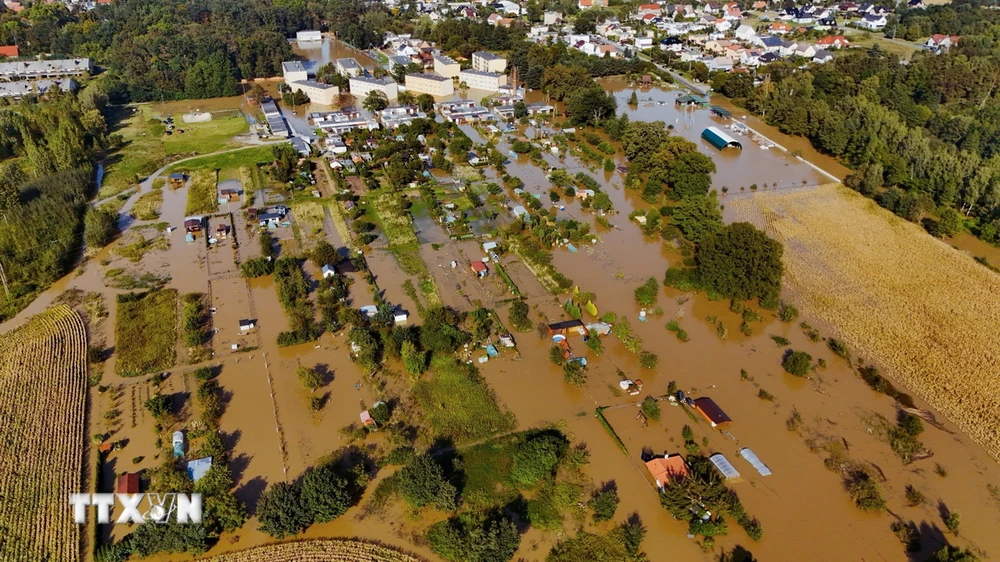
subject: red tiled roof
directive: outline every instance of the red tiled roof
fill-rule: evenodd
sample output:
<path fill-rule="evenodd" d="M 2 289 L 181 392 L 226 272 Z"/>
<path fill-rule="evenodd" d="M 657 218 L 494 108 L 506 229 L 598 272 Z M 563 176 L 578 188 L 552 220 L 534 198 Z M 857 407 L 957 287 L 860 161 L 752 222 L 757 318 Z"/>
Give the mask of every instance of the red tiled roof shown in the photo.
<path fill-rule="evenodd" d="M 125 494 L 137 494 L 140 490 L 140 479 L 138 473 L 124 473 L 118 477 L 116 487 L 116 493 Z"/>
<path fill-rule="evenodd" d="M 0 46 L 0 57 L 19 57 L 19 50 L 18 46 L 14 45 L 12 46 Z"/>
<path fill-rule="evenodd" d="M 688 468 L 686 463 L 680 455 L 672 455 L 665 458 L 655 458 L 645 463 L 648 470 L 655 480 L 660 484 L 665 484 L 670 478 L 686 477 L 688 474 Z"/>

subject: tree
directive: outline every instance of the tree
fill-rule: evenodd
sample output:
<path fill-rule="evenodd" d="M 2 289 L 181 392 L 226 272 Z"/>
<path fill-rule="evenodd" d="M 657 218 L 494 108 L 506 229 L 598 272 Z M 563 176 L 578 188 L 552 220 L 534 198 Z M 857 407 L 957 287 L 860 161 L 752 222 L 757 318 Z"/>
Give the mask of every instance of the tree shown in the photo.
<path fill-rule="evenodd" d="M 388 99 L 385 93 L 379 90 L 371 90 L 366 96 L 362 104 L 365 109 L 373 114 L 377 113 L 382 110 L 388 107 Z"/>
<path fill-rule="evenodd" d="M 812 370 L 812 356 L 805 352 L 788 350 L 785 355 L 782 362 L 783 369 L 790 374 L 798 376 L 805 376 Z"/>
<path fill-rule="evenodd" d="M 433 111 L 435 102 L 433 96 L 426 94 L 419 94 L 416 100 L 418 107 L 421 111 L 425 113 L 429 113 Z"/>
<path fill-rule="evenodd" d="M 299 154 L 290 143 L 283 143 L 273 146 L 272 151 L 275 160 L 272 166 L 272 175 L 276 181 L 284 183 L 290 181 L 296 173 L 299 158 Z"/>
<path fill-rule="evenodd" d="M 673 207 L 670 219 L 671 223 L 677 226 L 688 240 L 697 243 L 701 242 L 707 235 L 718 232 L 722 227 L 722 214 L 716 197 L 697 196 L 695 197 L 685 197 Z"/>
<path fill-rule="evenodd" d="M 566 110 L 574 123 L 597 126 L 601 121 L 608 117 L 613 117 L 617 108 L 617 102 L 613 95 L 590 80 L 590 85 L 572 92 L 566 99 Z"/>
<path fill-rule="evenodd" d="M 414 104 L 416 101 L 416 96 L 411 92 L 403 90 L 399 92 L 397 96 L 397 102 L 402 106 L 408 106 Z"/>
<path fill-rule="evenodd" d="M 350 506 L 352 502 L 348 481 L 338 475 L 332 466 L 328 465 L 309 469 L 303 477 L 301 487 L 301 496 L 302 504 L 309 512 L 315 522 L 326 522 L 331 521 L 344 514 Z"/>
<path fill-rule="evenodd" d="M 295 535 L 305 530 L 313 522 L 311 510 L 303 501 L 301 490 L 298 486 L 284 482 L 276 482 L 264 491 L 258 502 L 256 512 L 259 523 L 258 529 L 276 538 Z"/>
<path fill-rule="evenodd" d="M 311 259 L 318 269 L 325 265 L 337 266 L 344 258 L 328 241 L 322 239 L 312 251 L 310 255 Z"/>
<path fill-rule="evenodd" d="M 724 226 L 718 232 L 710 234 L 703 239 L 696 254 L 699 276 L 702 282 L 723 296 L 737 300 L 772 297 L 776 296 L 780 291 L 783 266 L 781 261 L 782 249 L 780 244 L 749 223 L 741 222 Z"/>
<path fill-rule="evenodd" d="M 959 547 L 951 545 L 946 545 L 936 552 L 930 562 L 979 562 L 979 557 L 968 549 L 962 549 Z"/>
<path fill-rule="evenodd" d="M 638 106 L 638 99 L 636 91 L 632 91 L 632 92 L 628 100 L 628 105 L 634 107 Z"/>
<path fill-rule="evenodd" d="M 661 416 L 661 412 L 659 404 L 657 400 L 651 396 L 648 396 L 642 401 L 641 408 L 644 414 L 649 418 L 655 421 L 659 420 Z"/>
<path fill-rule="evenodd" d="M 654 278 L 650 276 L 644 284 L 635 289 L 634 296 L 636 303 L 642 306 L 651 306 L 657 303 L 660 283 Z"/>
<path fill-rule="evenodd" d="M 372 406 L 369 410 L 369 412 L 373 420 L 380 426 L 387 424 L 391 416 L 391 411 L 389 405 L 383 401 L 379 401 Z"/>
<path fill-rule="evenodd" d="M 442 468 L 430 455 L 425 454 L 416 457 L 398 473 L 400 495 L 412 506 L 420 508 L 431 505 L 440 510 L 447 511 L 454 509 L 456 500 L 457 490 L 445 477 Z"/>
<path fill-rule="evenodd" d="M 88 207 L 84 219 L 84 240 L 87 245 L 94 248 L 102 247 L 109 243 L 118 232 L 118 213 L 110 209 Z"/>
<path fill-rule="evenodd" d="M 427 369 L 427 352 L 421 351 L 413 342 L 407 341 L 403 341 L 401 348 L 401 354 L 405 370 L 413 375 L 420 375 Z"/>
<path fill-rule="evenodd" d="M 585 367 L 577 360 L 568 361 L 563 365 L 564 381 L 575 386 L 582 386 L 586 383 L 587 377 Z"/>
<path fill-rule="evenodd" d="M 959 512 L 951 511 L 944 517 L 944 521 L 946 528 L 954 534 L 957 535 L 960 527 L 960 517 Z"/>
<path fill-rule="evenodd" d="M 296 372 L 298 380 L 303 387 L 311 392 L 314 392 L 323 385 L 323 376 L 317 369 L 304 366 L 300 366 Z"/>
<path fill-rule="evenodd" d="M 510 477 L 515 484 L 527 488 L 532 487 L 551 474 L 568 446 L 568 442 L 563 436 L 551 433 L 545 433 L 528 439 L 517 447 L 514 454 Z"/>
<path fill-rule="evenodd" d="M 598 522 L 606 521 L 613 518 L 619 503 L 619 499 L 616 488 L 610 487 L 608 489 L 595 493 L 587 505 L 593 510 L 593 521 Z"/>
<path fill-rule="evenodd" d="M 172 401 L 169 396 L 161 394 L 155 394 L 146 400 L 145 405 L 147 409 L 155 419 L 160 419 L 171 412 L 172 408 Z"/>
<path fill-rule="evenodd" d="M 427 537 L 432 550 L 447 561 L 454 562 L 506 562 L 512 558 L 520 544 L 520 534 L 515 524 L 502 513 L 492 513 L 482 521 L 475 516 L 466 513 L 438 523 L 429 528 Z"/>
<path fill-rule="evenodd" d="M 520 119 L 526 117 L 528 117 L 529 113 L 528 107 L 526 103 L 522 101 L 519 101 L 514 104 L 514 114 L 515 119 Z"/>
<path fill-rule="evenodd" d="M 520 332 L 526 332 L 531 331 L 532 325 L 528 315 L 530 310 L 528 304 L 521 300 L 516 300 L 511 305 L 509 312 L 509 319 L 514 329 Z"/>

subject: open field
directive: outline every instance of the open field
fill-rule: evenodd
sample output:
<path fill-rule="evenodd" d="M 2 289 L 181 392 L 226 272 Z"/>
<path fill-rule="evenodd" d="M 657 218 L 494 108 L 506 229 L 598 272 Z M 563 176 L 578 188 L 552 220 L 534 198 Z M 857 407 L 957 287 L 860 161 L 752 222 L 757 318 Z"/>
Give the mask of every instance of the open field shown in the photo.
<path fill-rule="evenodd" d="M 174 165 L 168 168 L 166 172 L 209 170 L 209 171 L 235 169 L 246 166 L 254 166 L 261 163 L 266 164 L 274 160 L 272 148 L 269 144 L 265 146 L 254 146 L 239 150 L 195 159 Z"/>
<path fill-rule="evenodd" d="M 136 376 L 169 368 L 174 364 L 177 335 L 177 290 L 167 289 L 138 294 L 122 294 L 118 296 L 117 316 L 115 326 L 116 353 L 117 357 L 116 371 L 123 376 Z"/>
<path fill-rule="evenodd" d="M 184 123 L 181 117 L 183 112 L 172 113 L 176 129 L 173 134 L 164 138 L 163 142 L 166 155 L 176 154 L 209 153 L 237 145 L 233 137 L 247 133 L 249 129 L 248 122 L 238 110 L 213 112 L 213 117 L 210 121 L 199 123 Z"/>
<path fill-rule="evenodd" d="M 156 220 L 160 215 L 163 198 L 162 188 L 160 189 L 154 189 L 140 196 L 133 206 L 130 215 L 138 220 Z"/>
<path fill-rule="evenodd" d="M 265 560 L 272 562 L 420 562 L 420 559 L 402 552 L 376 544 L 354 540 L 338 539 L 319 539 L 269 545 L 208 558 L 200 559 L 210 562 L 254 562 Z"/>
<path fill-rule="evenodd" d="M 218 199 L 216 185 L 215 175 L 212 171 L 203 169 L 195 171 L 191 176 L 185 211 L 185 215 L 194 215 L 208 213 L 214 213 L 218 207 Z"/>
<path fill-rule="evenodd" d="M 99 197 L 104 198 L 117 194 L 137 184 L 139 180 L 154 172 L 162 163 L 166 156 L 162 141 L 164 126 L 147 111 L 134 106 L 122 106 L 114 109 L 114 119 L 108 119 L 112 126 L 116 118 L 122 125 L 117 129 L 112 128 L 114 133 L 122 136 L 124 144 L 109 160 Z"/>
<path fill-rule="evenodd" d="M 479 439 L 514 429 L 516 423 L 513 414 L 502 410 L 493 391 L 481 377 L 473 366 L 464 364 L 451 357 L 442 357 L 432 361 L 430 374 L 416 384 L 414 394 L 426 415 L 428 423 L 437 436 L 448 438 L 457 443 Z"/>
<path fill-rule="evenodd" d="M 994 429 L 1000 425 L 1000 383 L 993 374 L 1000 368 L 1000 346 L 992 328 L 1000 323 L 1000 276 L 928 235 L 918 226 L 896 217 L 873 202 L 840 186 L 828 185 L 813 189 L 781 193 L 760 193 L 728 203 L 739 219 L 760 225 L 785 245 L 786 280 L 804 309 L 827 321 L 859 356 L 873 361 L 949 418 L 1000 460 L 1000 437 Z"/>
<path fill-rule="evenodd" d="M 68 490 L 81 490 L 81 473 L 83 455 L 87 365 L 86 329 L 83 320 L 67 306 L 59 305 L 33 318 L 26 325 L 0 338 L 0 437 L 0 457 L 3 467 L 0 488 L 3 508 L 0 512 L 0 525 L 4 536 L 0 548 L 0 556 L 6 561 L 26 561 L 49 560 L 74 561 L 79 559 L 80 526 L 73 523 L 71 513 L 66 503 Z"/>

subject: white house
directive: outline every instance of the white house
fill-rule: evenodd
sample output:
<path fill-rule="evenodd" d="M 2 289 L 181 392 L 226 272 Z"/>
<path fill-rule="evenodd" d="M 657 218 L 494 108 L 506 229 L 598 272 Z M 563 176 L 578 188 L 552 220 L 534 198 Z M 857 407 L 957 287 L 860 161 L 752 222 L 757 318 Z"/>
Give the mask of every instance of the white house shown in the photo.
<path fill-rule="evenodd" d="M 298 31 L 296 34 L 296 42 L 314 42 L 322 40 L 322 35 L 321 31 L 315 30 L 306 30 L 302 31 Z"/>
<path fill-rule="evenodd" d="M 815 55 L 813 57 L 813 61 L 819 63 L 824 63 L 829 61 L 833 59 L 833 53 L 823 49 L 821 49 L 816 51 Z"/>
<path fill-rule="evenodd" d="M 856 24 L 860 27 L 870 30 L 881 30 L 887 25 L 887 18 L 883 15 L 875 15 L 867 14 Z"/>
<path fill-rule="evenodd" d="M 521 8 L 519 4 L 515 2 L 508 0 L 500 0 L 499 3 L 504 14 L 519 15 L 521 14 Z"/>
<path fill-rule="evenodd" d="M 502 73 L 506 70 L 507 64 L 506 59 L 492 53 L 484 51 L 477 51 L 472 54 L 472 65 L 473 69 L 484 72 L 498 73 Z"/>
<path fill-rule="evenodd" d="M 349 83 L 352 95 L 359 99 L 363 99 L 373 90 L 381 91 L 389 101 L 398 97 L 398 86 L 395 81 L 388 77 L 377 79 L 370 76 L 364 75 L 350 78 Z"/>
<path fill-rule="evenodd" d="M 301 61 L 286 61 L 282 63 L 282 71 L 283 77 L 286 83 L 305 81 L 309 79 L 309 75 L 305 67 Z"/>
<path fill-rule="evenodd" d="M 749 41 L 756 37 L 756 31 L 750 26 L 743 24 L 738 27 L 735 32 L 735 36 L 738 40 L 743 41 Z"/>
<path fill-rule="evenodd" d="M 438 75 L 449 78 L 454 78 L 458 77 L 461 70 L 459 63 L 447 56 L 442 54 L 438 54 L 433 57 L 434 65 L 434 70 Z"/>
<path fill-rule="evenodd" d="M 336 276 L 337 274 L 335 267 L 331 265 L 322 265 L 321 272 L 324 279 L 332 278 Z"/>
<path fill-rule="evenodd" d="M 929 48 L 936 50 L 946 50 L 951 47 L 957 45 L 960 40 L 960 36 L 951 36 L 940 34 L 934 34 L 927 40 L 926 45 Z"/>

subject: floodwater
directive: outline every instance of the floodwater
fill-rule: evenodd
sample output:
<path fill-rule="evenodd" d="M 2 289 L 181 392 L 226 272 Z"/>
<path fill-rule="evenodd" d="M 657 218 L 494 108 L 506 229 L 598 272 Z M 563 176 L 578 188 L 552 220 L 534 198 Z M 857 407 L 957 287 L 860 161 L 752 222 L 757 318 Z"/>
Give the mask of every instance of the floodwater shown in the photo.
<path fill-rule="evenodd" d="M 354 58 L 365 68 L 370 69 L 378 64 L 364 52 L 353 48 L 336 39 L 329 37 L 324 37 L 322 41 L 312 42 L 303 42 L 291 41 L 293 53 L 303 58 L 316 63 L 319 67 L 342 58 Z"/>

